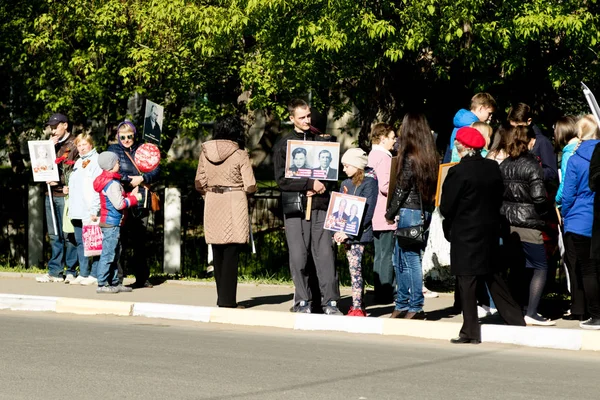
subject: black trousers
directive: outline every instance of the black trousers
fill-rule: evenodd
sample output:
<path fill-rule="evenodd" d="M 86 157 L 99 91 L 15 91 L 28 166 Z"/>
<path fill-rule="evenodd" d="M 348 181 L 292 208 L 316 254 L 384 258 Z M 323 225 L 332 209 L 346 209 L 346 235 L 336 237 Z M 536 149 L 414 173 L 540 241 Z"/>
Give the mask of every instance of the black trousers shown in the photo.
<path fill-rule="evenodd" d="M 238 265 L 240 245 L 235 243 L 228 244 L 212 244 L 214 267 L 214 274 L 217 290 L 217 305 L 220 307 L 226 307 L 235 308 L 237 305 L 236 297 L 237 291 Z"/>
<path fill-rule="evenodd" d="M 500 315 L 508 325 L 525 326 L 523 315 L 519 306 L 512 297 L 506 284 L 499 273 L 475 276 L 469 275 L 461 276 L 457 276 L 457 284 L 463 312 L 463 325 L 458 336 L 471 339 L 481 340 L 481 330 L 478 319 L 477 308 L 477 286 L 485 283 L 487 286 Z"/>
<path fill-rule="evenodd" d="M 584 266 L 589 270 L 589 265 L 592 261 L 590 257 L 591 239 L 587 237 L 573 233 L 569 232 L 564 234 L 565 254 L 565 261 L 569 275 L 571 298 L 571 313 L 577 315 L 584 315 L 586 309 L 584 289 L 584 283 L 582 274 Z"/>
<path fill-rule="evenodd" d="M 133 273 L 136 279 L 135 286 L 142 286 L 150 278 L 150 266 L 147 259 L 148 248 L 147 247 L 149 239 L 147 230 L 148 220 L 148 210 L 135 208 L 130 210 L 127 216 L 124 224 L 121 228 L 121 232 L 122 250 L 120 264 L 120 275 Z M 121 283 L 122 277 L 118 276 Z"/>

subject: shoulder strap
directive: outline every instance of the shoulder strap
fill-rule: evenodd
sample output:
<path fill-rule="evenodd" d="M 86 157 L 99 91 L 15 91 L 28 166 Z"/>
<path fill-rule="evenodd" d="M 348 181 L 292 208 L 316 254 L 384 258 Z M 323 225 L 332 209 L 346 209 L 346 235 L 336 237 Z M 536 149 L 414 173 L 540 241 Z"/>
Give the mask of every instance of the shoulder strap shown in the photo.
<path fill-rule="evenodd" d="M 127 151 L 124 151 L 124 153 L 131 161 L 133 165 L 136 169 L 141 176 L 142 174 L 138 167 L 133 159 L 130 154 L 127 153 Z"/>

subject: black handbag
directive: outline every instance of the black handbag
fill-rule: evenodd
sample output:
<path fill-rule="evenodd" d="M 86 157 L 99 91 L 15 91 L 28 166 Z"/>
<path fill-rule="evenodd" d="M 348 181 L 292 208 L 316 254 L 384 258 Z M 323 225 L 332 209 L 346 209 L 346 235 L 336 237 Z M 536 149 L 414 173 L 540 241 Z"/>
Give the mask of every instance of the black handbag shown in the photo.
<path fill-rule="evenodd" d="M 300 192 L 292 192 L 282 191 L 282 198 L 283 214 L 287 216 L 288 215 L 292 215 L 303 214 L 304 212 L 303 197 L 305 196 Z"/>
<path fill-rule="evenodd" d="M 401 228 L 396 229 L 395 233 L 398 243 L 401 247 L 424 247 L 426 244 L 426 234 L 427 230 L 425 226 L 425 216 L 423 211 L 422 198 L 419 193 L 421 216 L 421 223 L 417 225 Z"/>

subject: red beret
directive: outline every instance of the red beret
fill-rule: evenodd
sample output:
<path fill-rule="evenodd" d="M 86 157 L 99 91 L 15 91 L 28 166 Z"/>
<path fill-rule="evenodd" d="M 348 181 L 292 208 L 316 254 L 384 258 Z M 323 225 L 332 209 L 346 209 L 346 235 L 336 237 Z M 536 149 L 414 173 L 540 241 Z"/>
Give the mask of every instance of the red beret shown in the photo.
<path fill-rule="evenodd" d="M 456 140 L 463 145 L 467 147 L 475 149 L 479 149 L 483 148 L 486 144 L 485 139 L 477 129 L 470 127 L 463 127 L 458 130 L 456 136 Z"/>

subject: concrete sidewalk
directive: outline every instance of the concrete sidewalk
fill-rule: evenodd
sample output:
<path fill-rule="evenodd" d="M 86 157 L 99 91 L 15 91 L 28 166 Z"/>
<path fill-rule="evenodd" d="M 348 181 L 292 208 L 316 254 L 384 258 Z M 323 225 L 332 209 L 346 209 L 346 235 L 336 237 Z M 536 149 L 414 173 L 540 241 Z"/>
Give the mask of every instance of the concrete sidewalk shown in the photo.
<path fill-rule="evenodd" d="M 393 305 L 372 305 L 372 296 L 368 293 L 365 300 L 370 318 L 326 316 L 289 313 L 293 297 L 293 288 L 288 286 L 240 284 L 238 288 L 238 301 L 246 310 L 216 308 L 216 291 L 214 283 L 178 281 L 166 281 L 150 289 L 138 289 L 130 293 L 108 294 L 97 294 L 94 286 L 69 285 L 57 283 L 36 283 L 34 274 L 0 273 L 0 309 L 48 311 L 82 314 L 111 314 L 127 316 L 135 315 L 153 318 L 181 319 L 244 325 L 265 326 L 305 330 L 325 330 L 408 336 L 446 340 L 458 335 L 462 319 L 460 315 L 454 315 L 452 310 L 453 294 L 441 294 L 439 298 L 426 299 L 425 306 L 428 321 L 394 320 L 387 318 L 393 309 Z M 577 321 L 557 320 L 557 327 L 506 327 L 498 316 L 485 318 L 482 322 L 482 338 L 484 342 L 510 343 L 535 347 L 545 347 L 575 350 L 600 350 L 600 332 L 580 330 Z M 340 305 L 343 312 L 351 305 L 350 288 L 343 288 Z"/>

